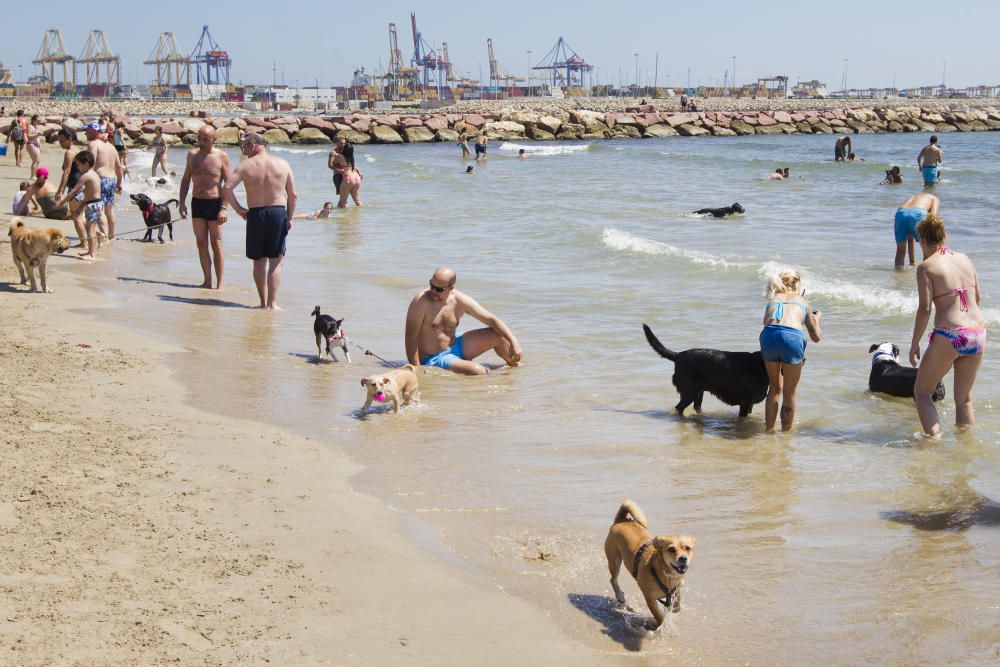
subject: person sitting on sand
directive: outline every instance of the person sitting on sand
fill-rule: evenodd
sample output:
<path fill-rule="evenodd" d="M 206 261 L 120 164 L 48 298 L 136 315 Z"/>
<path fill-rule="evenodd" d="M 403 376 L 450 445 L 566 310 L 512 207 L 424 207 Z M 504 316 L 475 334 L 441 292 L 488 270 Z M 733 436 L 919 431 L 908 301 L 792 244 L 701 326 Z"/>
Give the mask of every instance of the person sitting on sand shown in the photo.
<path fill-rule="evenodd" d="M 457 277 L 452 268 L 440 267 L 432 275 L 427 288 L 414 297 L 407 311 L 405 329 L 405 344 L 407 361 L 415 366 L 433 366 L 468 375 L 486 375 L 489 369 L 472 360 L 491 349 L 511 367 L 517 366 L 522 358 L 522 350 L 515 336 L 503 321 L 481 306 L 473 299 L 455 288 Z M 488 326 L 456 336 L 460 318 L 466 313 Z"/>
<path fill-rule="evenodd" d="M 893 166 L 890 170 L 886 170 L 886 176 L 882 183 L 883 184 L 903 184 L 903 177 L 899 166 Z"/>
<path fill-rule="evenodd" d="M 38 167 L 35 182 L 29 187 L 28 192 L 41 210 L 43 216 L 48 219 L 63 220 L 69 219 L 70 213 L 68 206 L 56 206 L 57 189 L 49 180 L 49 170 L 44 167 Z"/>
<path fill-rule="evenodd" d="M 330 218 L 334 207 L 333 201 L 326 201 L 321 209 L 311 213 L 303 213 L 295 214 L 292 219 L 294 220 L 313 219 L 323 219 Z"/>
<path fill-rule="evenodd" d="M 19 190 L 14 196 L 12 203 L 12 215 L 23 216 L 29 215 L 29 210 L 33 213 L 38 211 L 37 203 L 33 201 L 31 196 L 28 192 L 32 182 L 26 181 L 22 181 L 19 186 Z"/>

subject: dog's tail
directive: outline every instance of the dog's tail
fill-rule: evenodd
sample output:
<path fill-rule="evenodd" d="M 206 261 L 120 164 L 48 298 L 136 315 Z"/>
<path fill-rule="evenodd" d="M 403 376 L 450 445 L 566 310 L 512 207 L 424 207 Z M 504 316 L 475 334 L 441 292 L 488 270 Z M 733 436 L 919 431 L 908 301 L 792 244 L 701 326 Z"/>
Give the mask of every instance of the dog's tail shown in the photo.
<path fill-rule="evenodd" d="M 23 222 L 20 218 L 13 218 L 9 227 L 8 236 L 13 236 L 15 229 L 20 228 L 25 226 Z"/>
<path fill-rule="evenodd" d="M 677 354 L 664 346 L 653 333 L 651 329 L 645 324 L 643 324 L 643 329 L 647 340 L 650 345 L 659 355 L 672 361 L 675 361 Z"/>
<path fill-rule="evenodd" d="M 413 372 L 417 371 L 416 370 L 416 369 L 413 365 L 408 363 L 402 367 L 403 370 L 407 370 Z"/>
<path fill-rule="evenodd" d="M 614 519 L 614 523 L 618 523 L 627 520 L 629 517 L 644 528 L 648 528 L 648 523 L 642 511 L 634 501 L 626 499 L 621 505 Z"/>
<path fill-rule="evenodd" d="M 175 199 L 170 199 L 162 203 L 162 205 L 166 206 L 172 203 L 176 205 L 179 205 L 179 200 Z"/>
<path fill-rule="evenodd" d="M 318 304 L 314 309 L 310 315 L 314 317 L 320 315 L 320 307 Z"/>

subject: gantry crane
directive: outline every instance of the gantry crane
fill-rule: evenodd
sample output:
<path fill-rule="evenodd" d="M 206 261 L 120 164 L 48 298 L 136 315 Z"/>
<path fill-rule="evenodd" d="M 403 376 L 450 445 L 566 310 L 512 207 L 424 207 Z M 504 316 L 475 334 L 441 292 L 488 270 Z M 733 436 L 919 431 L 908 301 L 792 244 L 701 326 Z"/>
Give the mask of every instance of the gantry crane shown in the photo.
<path fill-rule="evenodd" d="M 411 20 L 414 48 L 414 52 L 410 63 L 415 67 L 422 68 L 422 81 L 424 89 L 447 84 L 442 79 L 448 64 L 445 58 L 439 56 L 435 50 L 428 45 L 417 28 L 415 13 L 411 13 Z"/>
<path fill-rule="evenodd" d="M 67 52 L 59 30 L 55 29 L 48 29 L 45 34 L 40 48 L 32 64 L 40 64 L 44 76 L 46 72 L 46 66 L 48 66 L 48 80 L 55 87 L 55 65 L 62 64 L 62 79 L 61 83 L 64 88 L 71 84 L 75 90 L 75 74 L 74 57 Z"/>
<path fill-rule="evenodd" d="M 112 87 L 116 88 L 121 85 L 120 66 L 120 56 L 113 53 L 103 30 L 91 30 L 81 56 L 74 62 L 74 80 L 76 80 L 76 68 L 84 65 L 86 76 L 87 95 L 96 95 L 102 93 L 105 97 L 110 94 Z M 106 67 L 106 76 L 101 81 L 100 70 L 103 63 Z M 103 85 L 103 92 L 99 89 Z"/>
<path fill-rule="evenodd" d="M 487 41 L 490 81 L 490 86 L 500 88 L 509 89 L 511 85 L 524 79 L 516 77 L 502 67 L 502 66 L 495 58 L 492 38 L 488 38 Z"/>
<path fill-rule="evenodd" d="M 181 52 L 176 40 L 171 32 L 162 32 L 159 37 L 153 51 L 143 64 L 156 66 L 156 75 L 157 87 L 169 86 L 190 85 L 190 60 L 188 56 Z"/>
<path fill-rule="evenodd" d="M 592 72 L 593 66 L 586 63 L 560 36 L 555 46 L 540 61 L 538 65 L 531 68 L 535 70 L 544 70 L 549 72 L 552 86 L 583 87 L 586 73 Z"/>
<path fill-rule="evenodd" d="M 203 25 L 202 33 L 190 57 L 190 62 L 195 65 L 196 79 L 197 84 L 230 84 L 230 69 L 232 62 L 227 51 L 221 49 L 212 36 L 207 25 Z"/>

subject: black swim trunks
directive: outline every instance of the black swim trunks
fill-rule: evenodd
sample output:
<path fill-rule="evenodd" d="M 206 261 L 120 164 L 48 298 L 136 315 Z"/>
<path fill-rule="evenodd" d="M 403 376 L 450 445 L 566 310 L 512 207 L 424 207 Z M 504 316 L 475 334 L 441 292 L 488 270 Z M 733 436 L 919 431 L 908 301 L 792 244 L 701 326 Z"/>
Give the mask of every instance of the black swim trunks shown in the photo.
<path fill-rule="evenodd" d="M 246 227 L 246 256 L 253 260 L 282 257 L 285 253 L 285 241 L 288 231 L 288 223 L 287 210 L 285 206 L 250 207 L 247 218 Z"/>
<path fill-rule="evenodd" d="M 474 143 L 475 152 L 477 156 L 486 154 L 486 144 Z"/>
<path fill-rule="evenodd" d="M 223 204 L 222 198 L 204 198 L 192 197 L 191 202 L 191 217 L 201 219 L 208 221 L 216 221 Z"/>
<path fill-rule="evenodd" d="M 336 194 L 339 195 L 341 186 L 343 179 L 343 175 L 339 173 L 335 173 L 333 177 L 333 181 L 335 188 Z"/>

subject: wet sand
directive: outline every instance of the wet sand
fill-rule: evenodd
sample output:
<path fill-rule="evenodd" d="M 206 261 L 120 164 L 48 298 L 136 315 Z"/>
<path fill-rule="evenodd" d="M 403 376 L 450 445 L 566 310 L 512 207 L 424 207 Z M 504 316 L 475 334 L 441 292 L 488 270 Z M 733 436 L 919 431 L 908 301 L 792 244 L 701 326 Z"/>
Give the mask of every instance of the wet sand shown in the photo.
<path fill-rule="evenodd" d="M 49 261 L 49 294 L 30 294 L 19 284 L 8 247 L 0 248 L 0 386 L 2 390 L 0 494 L 0 651 L 14 664 L 455 664 L 473 659 L 477 664 L 594 664 L 600 657 L 563 636 L 541 610 L 500 590 L 484 575 L 431 549 L 433 538 L 417 544 L 424 528 L 350 486 L 360 467 L 321 444 L 252 421 L 221 417 L 185 404 L 185 394 L 166 361 L 186 351 L 103 320 L 89 313 L 117 306 L 85 288 L 87 267 L 70 252 Z M 0 161 L 0 208 L 9 212 L 11 196 L 28 167 L 14 168 L 12 153 Z M 27 218 L 30 228 L 57 226 L 71 233 L 72 223 Z M 57 152 L 46 149 L 43 163 L 55 163 Z"/>

